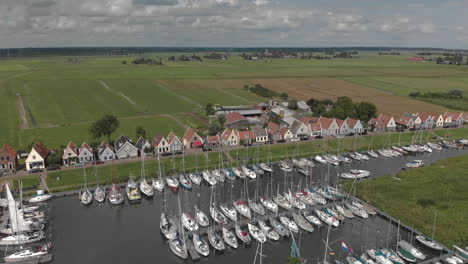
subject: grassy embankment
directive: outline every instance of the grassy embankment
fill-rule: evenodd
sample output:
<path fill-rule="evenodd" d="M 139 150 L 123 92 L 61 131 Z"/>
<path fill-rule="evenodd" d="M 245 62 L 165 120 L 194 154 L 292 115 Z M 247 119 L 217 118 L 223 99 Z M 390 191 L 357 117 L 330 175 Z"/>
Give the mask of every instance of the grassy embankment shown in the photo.
<path fill-rule="evenodd" d="M 391 175 L 363 181 L 357 183 L 356 192 L 357 196 L 405 223 L 414 227 L 430 237 L 432 233 L 434 215 L 437 210 L 435 239 L 449 247 L 454 244 L 461 245 L 468 245 L 468 154 L 463 156 L 453 157 L 437 162 L 430 166 L 403 171 L 396 175 L 401 181 L 395 180 Z M 346 186 L 350 186 L 349 182 Z"/>

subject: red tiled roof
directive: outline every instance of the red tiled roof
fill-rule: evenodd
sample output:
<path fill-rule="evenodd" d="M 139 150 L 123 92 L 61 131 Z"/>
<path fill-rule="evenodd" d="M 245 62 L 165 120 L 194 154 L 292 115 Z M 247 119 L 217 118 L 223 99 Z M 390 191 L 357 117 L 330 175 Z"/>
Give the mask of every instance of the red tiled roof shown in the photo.
<path fill-rule="evenodd" d="M 336 122 L 339 128 L 341 128 L 342 124 L 343 125 L 344 122 L 345 121 L 338 118 L 335 118 L 335 122 Z"/>
<path fill-rule="evenodd" d="M 91 147 L 85 142 L 81 145 L 80 149 L 81 148 L 82 149 L 86 149 L 90 152 L 92 153 L 93 151 Z"/>
<path fill-rule="evenodd" d="M 231 135 L 233 133 L 237 134 L 238 137 L 238 133 L 237 130 L 225 129 L 221 135 L 221 138 L 225 140 L 229 140 L 229 138 Z"/>
<path fill-rule="evenodd" d="M 278 134 L 280 129 L 279 125 L 273 122 L 269 122 L 268 126 L 267 127 L 267 131 L 272 134 L 274 135 Z"/>
<path fill-rule="evenodd" d="M 166 142 L 167 140 L 168 144 L 173 144 L 171 143 L 175 140 L 177 136 L 171 131 L 167 137 Z"/>
<path fill-rule="evenodd" d="M 418 116 L 421 120 L 421 122 L 426 122 L 431 116 L 432 118 L 432 114 L 430 113 L 418 113 Z"/>
<path fill-rule="evenodd" d="M 450 112 L 446 112 L 446 116 L 447 115 L 451 116 L 452 120 L 457 120 L 461 117 L 463 117 L 463 113 L 456 113 Z M 464 119 L 468 118 L 468 114 L 464 116 Z"/>
<path fill-rule="evenodd" d="M 255 138 L 254 133 L 252 130 L 246 130 L 244 131 L 239 131 L 239 139 L 251 139 Z"/>
<path fill-rule="evenodd" d="M 331 125 L 333 122 L 333 120 L 326 117 L 320 117 L 318 121 L 321 125 L 321 127 L 325 129 L 329 129 Z"/>
<path fill-rule="evenodd" d="M 12 148 L 12 147 L 7 144 L 4 144 L 2 148 L 1 147 L 0 152 L 4 152 L 3 151 L 7 152 L 10 157 L 12 157 L 16 158 L 16 154 L 17 154 L 16 150 Z"/>
<path fill-rule="evenodd" d="M 220 141 L 220 139 L 218 135 L 213 135 L 215 136 L 208 136 L 207 138 L 207 142 L 210 143 L 219 143 Z"/>
<path fill-rule="evenodd" d="M 321 123 L 317 123 L 319 122 L 315 123 L 310 123 L 309 125 L 311 130 L 314 131 L 321 131 L 322 129 Z"/>
<path fill-rule="evenodd" d="M 164 138 L 164 137 L 160 135 L 157 135 L 153 137 L 152 145 L 153 147 L 157 147 L 159 144 Z"/>
<path fill-rule="evenodd" d="M 229 124 L 242 120 L 246 120 L 246 117 L 236 112 L 232 112 L 225 115 L 226 123 Z"/>
<path fill-rule="evenodd" d="M 280 130 L 280 133 L 281 137 L 284 137 L 285 135 L 289 130 L 288 128 L 284 127 L 283 126 Z"/>
<path fill-rule="evenodd" d="M 76 147 L 73 142 L 69 142 L 67 146 L 67 148 L 71 150 L 75 155 L 79 155 L 78 154 Z"/>
<path fill-rule="evenodd" d="M 186 141 L 191 142 L 194 136 L 197 135 L 195 130 L 189 127 L 186 131 L 183 137 L 183 139 L 188 140 Z"/>
<path fill-rule="evenodd" d="M 37 143 L 35 143 L 33 147 L 40 156 L 44 159 L 46 158 L 49 153 L 49 151 L 45 145 L 43 143 L 39 142 Z"/>
<path fill-rule="evenodd" d="M 402 124 L 408 126 L 412 120 L 412 118 L 407 116 L 404 116 L 400 117 L 400 119 L 396 121 L 397 123 Z"/>

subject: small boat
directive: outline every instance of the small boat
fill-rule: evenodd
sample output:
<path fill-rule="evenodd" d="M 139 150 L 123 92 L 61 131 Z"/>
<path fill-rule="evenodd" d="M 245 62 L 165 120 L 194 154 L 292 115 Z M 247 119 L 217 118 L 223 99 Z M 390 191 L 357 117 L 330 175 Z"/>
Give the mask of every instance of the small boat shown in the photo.
<path fill-rule="evenodd" d="M 319 219 L 323 222 L 331 226 L 338 227 L 339 225 L 339 220 L 334 217 L 323 211 L 316 209 L 315 208 L 315 212 Z"/>
<path fill-rule="evenodd" d="M 37 231 L 35 232 L 29 232 L 20 234 L 16 234 L 4 237 L 0 239 L 0 246 L 15 245 L 21 245 L 33 243 L 40 241 L 46 238 L 45 232 L 41 231 Z"/>
<path fill-rule="evenodd" d="M 361 262 L 354 257 L 349 255 L 349 256 L 346 257 L 346 260 L 347 264 L 362 264 Z"/>
<path fill-rule="evenodd" d="M 465 250 L 455 245 L 453 245 L 454 248 L 456 252 L 457 253 L 462 257 L 466 259 L 468 259 L 468 254 L 467 250 L 468 250 L 466 247 Z"/>
<path fill-rule="evenodd" d="M 225 178 L 230 179 L 228 180 L 234 181 L 236 179 L 235 176 L 235 175 L 231 168 L 226 168 L 228 169 L 224 169 L 220 171 L 224 174 Z"/>
<path fill-rule="evenodd" d="M 319 194 L 311 187 L 309 189 L 305 189 L 304 192 L 308 193 L 307 194 L 315 203 L 325 205 L 326 203 L 326 199 Z"/>
<path fill-rule="evenodd" d="M 249 245 L 250 245 L 251 241 L 251 238 L 248 232 L 246 232 L 237 224 L 235 224 L 235 232 L 237 236 L 244 244 Z"/>
<path fill-rule="evenodd" d="M 122 204 L 124 201 L 124 196 L 121 191 L 119 187 L 115 184 L 112 184 L 112 186 L 108 193 L 108 199 L 111 204 L 116 205 Z"/>
<path fill-rule="evenodd" d="M 191 232 L 199 230 L 198 229 L 198 225 L 195 219 L 187 212 L 186 212 L 182 214 L 181 219 L 182 224 L 187 230 Z"/>
<path fill-rule="evenodd" d="M 290 202 L 293 207 L 298 209 L 301 210 L 302 210 L 306 208 L 306 204 L 300 200 L 295 196 L 294 196 L 289 192 L 290 193 L 285 193 L 285 195 L 284 197 Z"/>
<path fill-rule="evenodd" d="M 299 229 L 297 225 L 293 220 L 288 217 L 284 216 L 280 216 L 279 218 L 281 223 L 288 229 L 293 232 L 295 233 L 299 233 Z"/>
<path fill-rule="evenodd" d="M 370 151 L 367 151 L 367 154 L 371 157 L 373 158 L 377 158 L 378 156 L 379 155 L 372 150 L 368 150 Z"/>
<path fill-rule="evenodd" d="M 256 179 L 257 176 L 256 173 L 245 166 L 242 166 L 242 170 L 245 175 L 251 179 Z"/>
<path fill-rule="evenodd" d="M 141 201 L 141 195 L 136 183 L 135 183 L 133 179 L 130 179 L 127 184 L 126 186 L 126 190 L 127 198 L 128 199 L 130 203 L 139 202 Z"/>
<path fill-rule="evenodd" d="M 406 261 L 411 262 L 416 262 L 417 259 L 408 251 L 400 247 L 397 248 L 397 253 L 400 257 Z"/>
<path fill-rule="evenodd" d="M 233 173 L 238 177 L 242 179 L 246 178 L 246 176 L 239 168 L 235 167 L 233 170 Z"/>
<path fill-rule="evenodd" d="M 195 208 L 195 218 L 197 222 L 200 226 L 205 227 L 209 226 L 209 220 L 206 214 L 202 211 L 196 207 Z"/>
<path fill-rule="evenodd" d="M 160 230 L 163 235 L 169 240 L 174 239 L 177 235 L 176 225 L 173 220 L 168 217 L 166 213 L 161 213 L 160 222 Z"/>
<path fill-rule="evenodd" d="M 293 167 L 292 169 L 285 161 L 280 161 L 279 163 L 280 169 L 286 172 L 291 172 L 293 171 Z"/>
<path fill-rule="evenodd" d="M 344 221 L 345 217 L 338 212 L 334 210 L 331 208 L 324 208 L 323 211 L 334 217 L 340 221 Z"/>
<path fill-rule="evenodd" d="M 374 249 L 367 249 L 366 252 L 369 257 L 374 260 L 376 260 L 376 257 L 378 252 Z"/>
<path fill-rule="evenodd" d="M 425 237 L 426 236 L 416 236 L 415 239 L 424 245 L 430 248 L 437 250 L 443 250 L 443 246 L 435 241 Z M 468 255 L 467 256 L 468 258 Z"/>
<path fill-rule="evenodd" d="M 299 227 L 305 231 L 309 232 L 313 232 L 314 231 L 314 227 L 302 216 L 299 214 L 293 213 L 293 219 Z"/>
<path fill-rule="evenodd" d="M 338 156 L 338 158 L 340 162 L 350 164 L 352 161 L 350 158 L 343 156 Z"/>
<path fill-rule="evenodd" d="M 179 190 L 179 182 L 175 177 L 171 176 L 170 177 L 166 177 L 167 188 L 168 186 L 170 190 L 171 188 L 171 191 L 176 192 Z"/>
<path fill-rule="evenodd" d="M 280 236 L 279 235 L 273 228 L 268 226 L 264 221 L 260 220 L 258 222 L 259 226 L 262 231 L 266 236 L 268 238 L 275 241 L 279 240 Z"/>
<path fill-rule="evenodd" d="M 216 231 L 215 232 L 212 228 L 208 228 L 207 232 L 208 236 L 208 239 L 211 245 L 215 250 L 220 251 L 224 251 L 225 249 L 225 245 L 223 241 L 219 236 Z"/>
<path fill-rule="evenodd" d="M 194 172 L 193 173 L 189 173 L 188 177 L 191 181 L 193 183 L 199 186 L 201 184 L 202 178 L 198 173 Z"/>
<path fill-rule="evenodd" d="M 216 170 L 211 171 L 211 173 L 215 179 L 219 182 L 223 182 L 222 183 L 225 181 L 225 177 L 223 173 L 222 174 L 220 170 L 214 169 Z"/>
<path fill-rule="evenodd" d="M 165 184 L 165 182 L 162 177 L 158 177 L 160 178 L 152 179 L 152 187 L 156 190 L 160 192 L 162 192 L 164 188 Z"/>
<path fill-rule="evenodd" d="M 21 262 L 22 263 L 24 262 L 38 260 L 37 262 L 30 262 L 33 263 L 42 263 L 41 259 L 48 254 L 48 251 L 51 246 L 50 242 L 49 244 L 38 246 L 36 251 L 32 248 L 28 248 L 22 249 L 19 251 L 4 257 L 5 263 L 17 263 Z"/>
<path fill-rule="evenodd" d="M 30 203 L 37 203 L 46 201 L 51 199 L 55 196 L 54 195 L 49 193 L 45 193 L 44 190 L 37 190 L 35 195 L 32 196 L 29 200 Z"/>
<path fill-rule="evenodd" d="M 97 186 L 94 192 L 94 198 L 97 202 L 102 203 L 104 202 L 106 198 L 106 194 L 102 188 L 98 186 L 98 188 Z"/>
<path fill-rule="evenodd" d="M 426 256 L 420 251 L 415 247 L 404 240 L 402 240 L 398 242 L 398 246 L 406 250 L 407 251 L 412 255 L 418 259 L 423 260 L 427 259 L 426 258 Z"/>
<path fill-rule="evenodd" d="M 82 192 L 80 192 L 80 201 L 83 205 L 87 205 L 91 204 L 92 200 L 93 200 L 93 196 L 91 192 L 87 189 L 86 189 Z"/>
<path fill-rule="evenodd" d="M 308 205 L 315 205 L 316 203 L 309 195 L 308 197 L 308 192 L 298 192 L 296 193 L 295 194 L 296 198 L 298 199 L 302 202 Z"/>
<path fill-rule="evenodd" d="M 391 158 L 394 156 L 387 150 L 383 149 L 380 149 L 376 152 L 379 152 L 377 153 L 384 157 Z"/>
<path fill-rule="evenodd" d="M 225 227 L 223 225 L 222 230 L 223 238 L 225 243 L 235 249 L 238 247 L 238 242 L 236 237 L 233 232 L 229 230 Z"/>
<path fill-rule="evenodd" d="M 217 181 L 213 175 L 207 170 L 206 170 L 201 174 L 203 174 L 203 178 L 208 184 L 212 186 L 216 184 L 217 182 Z"/>
<path fill-rule="evenodd" d="M 288 229 L 287 229 L 279 222 L 274 218 L 270 216 L 269 221 L 271 225 L 277 233 L 281 236 L 289 236 L 290 233 Z"/>
<path fill-rule="evenodd" d="M 302 160 L 297 159 L 293 158 L 291 161 L 294 166 L 299 168 L 304 166 L 305 165 Z"/>
<path fill-rule="evenodd" d="M 266 172 L 271 172 L 273 171 L 272 167 L 271 167 L 265 163 L 260 163 L 260 168 Z"/>
<path fill-rule="evenodd" d="M 272 200 L 267 198 L 261 197 L 260 196 L 260 201 L 266 209 L 274 213 L 277 213 L 278 211 L 278 205 Z"/>
<path fill-rule="evenodd" d="M 139 185 L 139 188 L 142 194 L 143 193 L 145 196 L 149 197 L 153 197 L 154 195 L 154 191 L 152 185 L 148 184 L 148 182 L 143 178 L 142 178 Z"/>
<path fill-rule="evenodd" d="M 380 252 L 385 255 L 385 257 L 395 264 L 405 264 L 405 262 L 392 250 L 385 249 L 381 249 Z"/>
<path fill-rule="evenodd" d="M 324 160 L 325 158 L 326 162 L 332 165 L 337 166 L 339 165 L 339 162 L 337 157 L 332 155 L 324 155 L 323 158 Z"/>
<path fill-rule="evenodd" d="M 318 155 L 314 157 L 314 160 L 322 164 L 327 164 L 327 161 L 321 156 Z"/>
<path fill-rule="evenodd" d="M 217 224 L 222 225 L 228 222 L 225 216 L 218 210 L 214 204 L 210 208 L 210 214 L 212 218 Z"/>
<path fill-rule="evenodd" d="M 300 160 L 304 165 L 304 166 L 312 168 L 316 166 L 315 165 L 312 160 L 306 159 L 307 158 L 303 158 Z"/>
<path fill-rule="evenodd" d="M 184 241 L 177 235 L 176 237 L 170 240 L 169 244 L 171 249 L 175 255 L 183 259 L 187 259 L 188 255 L 188 253 L 186 245 Z"/>
<path fill-rule="evenodd" d="M 279 194 L 274 197 L 274 201 L 275 201 L 277 205 L 287 210 L 291 210 L 292 208 L 292 206 L 290 202 L 284 197 L 280 194 Z"/>
<path fill-rule="evenodd" d="M 181 186 L 186 189 L 188 190 L 192 190 L 192 183 L 184 174 L 180 174 L 179 177 L 179 181 Z"/>
<path fill-rule="evenodd" d="M 321 222 L 318 218 L 313 215 L 312 211 L 307 211 L 307 210 L 303 212 L 303 215 L 306 220 L 315 225 L 318 227 L 319 227 L 323 224 Z"/>
<path fill-rule="evenodd" d="M 238 220 L 237 213 L 236 209 L 233 207 L 231 207 L 227 204 L 221 204 L 220 207 L 221 212 L 228 218 L 231 220 L 235 222 Z"/>
<path fill-rule="evenodd" d="M 378 252 L 374 250 L 375 253 L 374 257 L 376 261 L 377 264 L 393 264 L 393 262 L 385 256 L 382 252 L 378 251 Z M 369 253 L 369 249 L 368 252 L 367 250 L 368 254 L 372 257 Z"/>
<path fill-rule="evenodd" d="M 461 259 L 463 258 L 457 255 L 454 255 L 450 257 L 458 263 L 458 264 L 462 264 L 465 263 L 463 259 Z"/>
<path fill-rule="evenodd" d="M 210 252 L 208 243 L 199 235 L 197 234 L 193 234 L 192 240 L 193 240 L 194 247 L 197 252 L 198 253 L 203 256 L 208 256 Z"/>
<path fill-rule="evenodd" d="M 233 205 L 235 209 L 236 209 L 238 213 L 245 217 L 249 219 L 251 218 L 251 213 L 250 209 L 245 201 L 241 200 L 239 200 L 234 202 L 233 201 Z"/>
<path fill-rule="evenodd" d="M 265 210 L 261 203 L 256 202 L 253 200 L 249 199 L 248 202 L 250 209 L 255 213 L 262 216 L 265 215 Z"/>
<path fill-rule="evenodd" d="M 358 161 L 362 160 L 361 159 L 359 156 L 354 153 L 349 153 L 348 156 L 352 159 Z"/>
<path fill-rule="evenodd" d="M 370 158 L 366 155 L 362 153 L 356 152 L 355 151 L 355 155 L 357 155 L 361 160 L 368 161 L 369 159 Z"/>
<path fill-rule="evenodd" d="M 365 219 L 368 218 L 368 215 L 366 211 L 362 209 L 348 203 L 346 203 L 345 206 L 357 216 L 358 216 Z"/>
<path fill-rule="evenodd" d="M 306 176 L 310 175 L 310 171 L 309 170 L 307 167 L 299 167 L 297 170 L 299 174 L 301 174 L 305 176 Z"/>
<path fill-rule="evenodd" d="M 354 218 L 354 215 L 352 211 L 339 205 L 336 205 L 336 210 L 345 217 L 348 218 Z"/>
<path fill-rule="evenodd" d="M 422 160 L 414 160 L 410 162 L 405 164 L 406 167 L 411 168 L 416 168 L 424 166 L 424 161 Z"/>
<path fill-rule="evenodd" d="M 364 264 L 375 264 L 375 262 L 364 253 L 360 256 L 360 257 L 363 263 Z"/>
<path fill-rule="evenodd" d="M 248 228 L 249 234 L 256 240 L 261 243 L 265 243 L 266 241 L 266 235 L 256 226 L 253 224 L 249 223 L 247 224 Z"/>

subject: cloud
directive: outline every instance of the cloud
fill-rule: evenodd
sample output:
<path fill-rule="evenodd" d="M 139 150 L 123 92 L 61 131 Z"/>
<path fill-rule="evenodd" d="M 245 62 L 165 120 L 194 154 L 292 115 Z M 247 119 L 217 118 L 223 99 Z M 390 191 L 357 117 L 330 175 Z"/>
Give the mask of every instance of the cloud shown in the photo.
<path fill-rule="evenodd" d="M 418 23 L 414 22 L 411 18 L 398 16 L 394 20 L 393 22 L 385 23 L 380 25 L 378 29 L 382 32 L 393 33 L 403 33 L 418 32 L 427 34 L 436 32 L 436 28 L 434 24 L 428 23 Z"/>
<path fill-rule="evenodd" d="M 163 5 L 175 5 L 179 2 L 176 0 L 133 0 L 133 4 L 136 5 L 152 5 L 156 6 Z"/>

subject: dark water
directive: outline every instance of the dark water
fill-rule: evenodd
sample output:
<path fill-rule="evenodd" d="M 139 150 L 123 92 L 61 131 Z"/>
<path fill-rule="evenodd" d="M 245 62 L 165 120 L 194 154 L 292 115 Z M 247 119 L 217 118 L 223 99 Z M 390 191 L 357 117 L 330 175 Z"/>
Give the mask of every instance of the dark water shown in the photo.
<path fill-rule="evenodd" d="M 144 199 L 140 204 L 132 205 L 112 206 L 108 203 L 100 205 L 95 202 L 89 207 L 82 206 L 76 196 L 55 199 L 49 203 L 52 218 L 48 229 L 54 246 L 54 263 L 81 264 L 86 263 L 107 264 L 150 263 L 179 263 L 190 262 L 181 260 L 172 253 L 159 231 L 159 220 L 162 202 L 162 194 L 156 191 L 154 199 Z M 340 249 L 341 241 L 345 240 L 356 252 L 362 252 L 366 244 L 368 248 L 376 246 L 383 247 L 388 245 L 393 249 L 396 243 L 397 227 L 379 216 L 365 220 L 357 219 L 348 220 L 337 228 L 331 231 L 329 239 L 336 253 L 332 258 L 343 259 L 347 255 Z M 432 153 L 390 159 L 381 157 L 365 162 L 358 162 L 338 167 L 316 165 L 313 171 L 312 182 L 323 182 L 328 179 L 331 183 L 335 182 L 338 171 L 343 172 L 355 168 L 371 170 L 373 177 L 399 172 L 406 162 L 416 159 L 423 159 L 427 165 L 439 159 L 468 153 L 468 149 L 460 150 L 444 150 Z M 248 182 L 248 195 L 253 198 L 257 189 L 263 193 L 273 185 L 275 194 L 278 184 L 283 192 L 285 181 L 287 186 L 295 188 L 300 184 L 304 187 L 307 178 L 296 174 L 287 174 L 276 168 L 273 176 L 264 175 L 258 182 L 252 181 Z M 296 240 L 300 247 L 302 257 L 307 258 L 309 263 L 315 263 L 318 259 L 323 260 L 324 244 L 322 240 L 326 239 L 327 228 L 323 228 L 313 233 L 297 236 Z M 220 254 L 211 251 L 209 257 L 200 259 L 200 263 L 253 263 L 256 245 L 247 248 L 229 249 Z M 201 187 L 195 186 L 193 191 L 179 190 L 181 209 L 193 212 L 194 205 L 198 204 L 207 213 L 211 190 L 205 183 Z M 285 239 L 278 242 L 268 241 L 263 247 L 264 263 L 285 263 L 291 251 L 291 239 Z M 237 179 L 233 184 L 227 181 L 214 189 L 217 202 L 230 201 L 230 197 L 239 198 L 241 194 L 245 195 L 244 184 Z M 177 195 L 167 190 L 168 212 L 178 214 Z M 401 238 L 409 241 L 412 235 L 400 230 Z M 428 255 L 436 252 L 429 252 L 420 246 Z"/>

